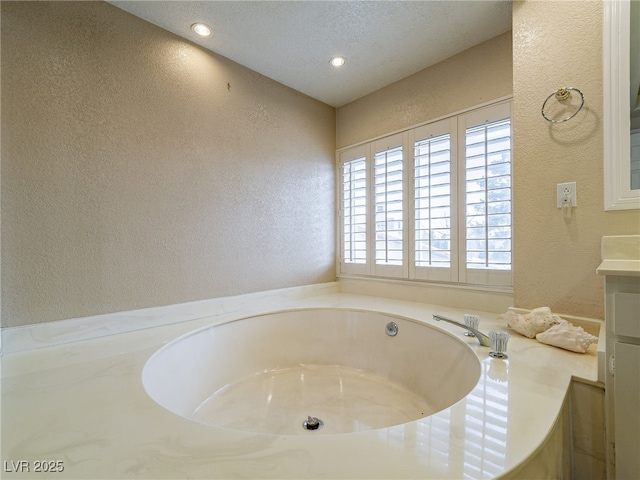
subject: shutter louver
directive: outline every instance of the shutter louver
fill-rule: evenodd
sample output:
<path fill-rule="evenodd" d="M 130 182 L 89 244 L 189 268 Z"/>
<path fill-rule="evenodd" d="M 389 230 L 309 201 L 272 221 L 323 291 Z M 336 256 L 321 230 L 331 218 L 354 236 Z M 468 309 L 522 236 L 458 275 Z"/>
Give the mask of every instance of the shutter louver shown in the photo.
<path fill-rule="evenodd" d="M 375 222 L 375 264 L 380 265 L 403 265 L 403 165 L 402 146 L 375 153 L 374 164 L 374 194 Z"/>
<path fill-rule="evenodd" d="M 451 267 L 451 148 L 450 135 L 446 134 L 415 142 L 415 169 L 414 173 L 415 203 L 415 267 Z"/>
<path fill-rule="evenodd" d="M 348 263 L 365 264 L 367 259 L 367 231 L 366 198 L 366 163 L 365 158 L 359 158 L 344 163 L 342 184 L 343 188 L 343 262 Z"/>
<path fill-rule="evenodd" d="M 466 129 L 466 156 L 465 175 L 466 193 L 465 200 L 466 216 L 465 220 L 466 230 L 466 264 L 469 269 L 509 270 L 511 266 L 512 236 L 511 213 L 511 136 L 510 120 L 506 119 Z"/>

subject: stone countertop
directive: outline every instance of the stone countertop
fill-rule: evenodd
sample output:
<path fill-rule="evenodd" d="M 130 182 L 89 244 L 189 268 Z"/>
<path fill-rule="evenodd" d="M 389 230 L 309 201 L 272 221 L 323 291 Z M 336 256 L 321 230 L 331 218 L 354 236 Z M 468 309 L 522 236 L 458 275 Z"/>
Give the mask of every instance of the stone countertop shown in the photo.
<path fill-rule="evenodd" d="M 603 260 L 597 269 L 597 273 L 601 275 L 610 275 L 633 276 L 640 276 L 640 260 Z"/>
<path fill-rule="evenodd" d="M 606 236 L 602 237 L 601 246 L 601 256 L 602 262 L 597 269 L 596 272 L 601 275 L 640 276 L 640 235 L 621 235 L 619 236 Z"/>
<path fill-rule="evenodd" d="M 488 357 L 489 348 L 479 346 L 476 339 L 465 337 L 463 329 L 430 319 L 434 312 L 461 320 L 463 310 L 419 303 L 339 293 L 332 293 L 265 304 L 263 313 L 292 308 L 338 307 L 372 310 L 409 317 L 457 335 L 471 346 L 481 360 L 481 379 L 470 395 L 451 407 L 420 420 L 388 428 L 348 434 L 282 436 L 246 433 L 202 425 L 166 411 L 149 397 L 142 386 L 141 374 L 148 357 L 169 341 L 198 328 L 237 319 L 262 310 L 254 304 L 229 313 L 34 350 L 7 354 L 2 357 L 2 442 L 3 478 L 80 478 L 85 479 L 154 478 L 432 478 L 443 479 L 507 477 L 543 445 L 560 415 L 572 376 L 597 381 L 597 357 L 595 344 L 583 355 L 551 347 L 511 332 L 507 361 Z M 481 315 L 480 331 L 506 328 L 497 318 L 498 312 L 471 312 Z M 35 468 L 39 461 L 55 462 L 47 465 L 65 469 L 62 473 L 36 473 Z M 31 471 L 18 472 L 19 464 Z"/>

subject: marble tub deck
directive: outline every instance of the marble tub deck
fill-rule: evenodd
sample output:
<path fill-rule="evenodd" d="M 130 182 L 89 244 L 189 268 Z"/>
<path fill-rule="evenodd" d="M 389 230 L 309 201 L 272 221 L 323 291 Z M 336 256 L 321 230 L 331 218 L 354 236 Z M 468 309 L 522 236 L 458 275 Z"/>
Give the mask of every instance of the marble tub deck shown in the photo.
<path fill-rule="evenodd" d="M 56 478 L 109 479 L 132 478 L 430 478 L 442 479 L 515 477 L 527 460 L 539 454 L 561 417 L 572 376 L 595 382 L 597 378 L 597 354 L 595 344 L 583 355 L 554 348 L 511 332 L 508 361 L 488 357 L 489 348 L 478 346 L 477 341 L 463 336 L 463 329 L 430 319 L 433 312 L 460 319 L 467 310 L 350 294 L 330 293 L 260 306 L 241 308 L 233 312 L 40 349 L 6 354 L 2 357 L 2 478 Z M 426 418 L 398 426 L 350 434 L 282 436 L 246 433 L 199 424 L 166 411 L 149 397 L 142 386 L 141 375 L 146 360 L 163 345 L 181 335 L 204 326 L 221 323 L 253 314 L 283 309 L 329 307 L 373 310 L 413 318 L 449 332 L 468 342 L 482 363 L 481 379 L 470 395 L 451 407 Z M 499 312 L 475 312 L 481 316 L 481 331 L 506 328 L 496 317 Z M 46 460 L 64 468 L 64 472 L 34 472 L 36 466 Z"/>

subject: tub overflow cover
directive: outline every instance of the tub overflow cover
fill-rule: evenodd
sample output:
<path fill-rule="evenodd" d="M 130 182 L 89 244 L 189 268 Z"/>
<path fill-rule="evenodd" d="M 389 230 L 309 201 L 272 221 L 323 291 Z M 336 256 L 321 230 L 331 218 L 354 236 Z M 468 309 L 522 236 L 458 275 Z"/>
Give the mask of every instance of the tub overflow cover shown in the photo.
<path fill-rule="evenodd" d="M 398 331 L 398 325 L 394 322 L 389 322 L 386 326 L 386 331 L 387 335 L 392 336 L 393 336 L 397 335 Z"/>

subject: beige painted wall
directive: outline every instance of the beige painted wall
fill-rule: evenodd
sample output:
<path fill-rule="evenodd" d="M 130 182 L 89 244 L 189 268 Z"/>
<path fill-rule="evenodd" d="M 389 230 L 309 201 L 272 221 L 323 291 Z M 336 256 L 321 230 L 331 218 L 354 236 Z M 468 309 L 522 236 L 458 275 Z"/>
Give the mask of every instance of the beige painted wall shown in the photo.
<path fill-rule="evenodd" d="M 603 318 L 603 279 L 594 272 L 600 261 L 600 240 L 603 235 L 640 234 L 640 213 L 636 211 L 605 212 L 603 206 L 602 5 L 600 1 L 528 1 L 513 3 L 513 32 L 495 38 L 463 53 L 338 109 L 337 118 L 337 148 L 363 141 L 512 93 L 514 108 L 514 304 L 522 308 L 548 306 L 558 313 Z M 561 86 L 575 86 L 584 92 L 587 101 L 582 112 L 565 124 L 551 125 L 541 117 L 540 108 L 546 97 Z M 577 181 L 578 204 L 571 221 L 566 223 L 560 210 L 556 209 L 556 184 Z"/>
<path fill-rule="evenodd" d="M 602 32 L 603 10 L 601 1 L 526 1 L 513 3 L 514 153 L 514 206 L 515 210 L 514 295 L 516 305 L 525 309 L 546 305 L 558 312 L 599 318 L 603 318 L 603 278 L 594 273 L 600 261 L 600 240 L 603 235 L 640 234 L 640 213 L 636 211 L 605 212 L 603 205 L 603 106 Z M 575 86 L 586 95 L 583 111 L 564 124 L 550 124 L 540 116 L 540 107 L 547 96 L 561 86 Z M 556 204 L 556 183 L 577 181 L 578 205 L 570 222 L 566 222 Z"/>
<path fill-rule="evenodd" d="M 2 2 L 2 326 L 13 326 L 334 280 L 334 181 L 335 113 L 334 109 L 190 43 L 103 2 Z"/>
<path fill-rule="evenodd" d="M 334 110 L 212 53 L 206 51 L 104 3 L 68 3 L 2 2 L 2 325 L 11 326 L 330 280 L 334 278 L 333 215 Z M 515 243 L 514 262 L 514 302 L 525 309 L 547 304 L 559 313 L 603 317 L 602 277 L 595 276 L 601 235 L 640 233 L 640 219 L 638 211 L 603 212 L 601 2 L 530 1 L 514 3 L 513 63 L 510 34 L 502 35 L 337 110 L 337 147 L 344 147 L 514 92 Z M 566 125 L 549 125 L 538 113 L 543 99 L 562 84 L 580 87 L 587 98 L 584 111 Z M 577 180 L 579 206 L 568 224 L 554 205 L 556 183 Z"/>
<path fill-rule="evenodd" d="M 339 108 L 337 112 L 337 147 L 341 148 L 402 129 L 501 97 L 512 94 L 512 67 L 511 32 L 507 32 L 404 79 Z"/>

